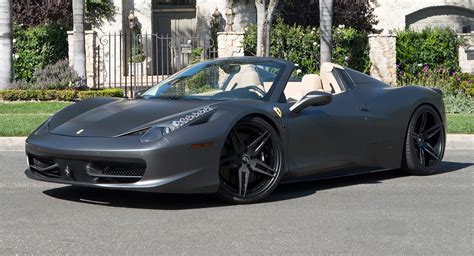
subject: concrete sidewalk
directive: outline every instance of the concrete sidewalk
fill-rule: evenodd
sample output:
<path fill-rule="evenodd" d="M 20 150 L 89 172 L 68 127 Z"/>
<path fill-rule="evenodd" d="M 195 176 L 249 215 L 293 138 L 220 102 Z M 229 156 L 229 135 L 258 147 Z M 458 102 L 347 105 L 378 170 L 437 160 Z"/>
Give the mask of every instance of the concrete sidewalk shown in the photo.
<path fill-rule="evenodd" d="M 466 134 L 448 134 L 447 139 L 446 145 L 446 149 L 450 150 L 457 149 L 461 150 L 466 149 L 474 149 L 474 134 L 470 135 Z M 0 137 L 0 151 L 24 151 L 26 137 Z"/>

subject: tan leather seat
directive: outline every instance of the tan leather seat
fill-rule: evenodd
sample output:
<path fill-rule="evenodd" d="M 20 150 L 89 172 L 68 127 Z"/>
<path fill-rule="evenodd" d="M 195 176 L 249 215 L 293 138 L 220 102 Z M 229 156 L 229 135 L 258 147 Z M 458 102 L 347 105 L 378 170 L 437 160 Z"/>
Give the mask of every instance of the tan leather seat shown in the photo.
<path fill-rule="evenodd" d="M 297 101 L 299 100 L 308 93 L 314 91 L 324 91 L 323 89 L 322 82 L 319 76 L 315 74 L 308 74 L 304 76 L 303 77 L 301 82 L 288 82 L 286 86 L 284 91 L 285 95 L 287 98 L 287 100 L 293 100 Z"/>
<path fill-rule="evenodd" d="M 258 73 L 255 66 L 250 64 L 248 65 L 242 65 L 240 70 L 238 73 L 234 74 L 230 81 L 229 82 L 227 87 L 226 90 L 230 90 L 234 89 L 243 88 L 249 86 L 255 86 L 259 87 L 263 90 L 266 90 L 265 89 Z"/>
<path fill-rule="evenodd" d="M 343 70 L 345 69 L 341 66 L 333 63 L 325 62 L 324 62 L 321 67 L 320 74 L 323 85 L 325 91 L 329 91 L 334 93 L 338 93 L 342 92 L 342 87 L 341 87 L 332 73 L 333 68 L 338 68 Z"/>

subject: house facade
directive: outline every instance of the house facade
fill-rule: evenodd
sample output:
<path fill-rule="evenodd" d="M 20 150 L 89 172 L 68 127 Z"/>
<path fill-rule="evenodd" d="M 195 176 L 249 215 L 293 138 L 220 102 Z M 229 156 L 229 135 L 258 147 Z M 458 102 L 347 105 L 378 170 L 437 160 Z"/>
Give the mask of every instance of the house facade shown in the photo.
<path fill-rule="evenodd" d="M 246 24 L 256 24 L 256 12 L 254 0 L 242 0 L 238 1 L 226 0 L 112 0 L 117 10 L 115 17 L 86 33 L 88 86 L 100 85 L 109 86 L 116 85 L 128 87 L 132 84 L 150 85 L 191 63 L 196 49 L 201 49 L 203 58 L 215 57 L 219 51 L 219 57 L 243 55 L 242 41 Z M 396 84 L 396 55 L 394 31 L 409 28 L 417 30 L 427 27 L 450 27 L 468 39 L 469 46 L 459 48 L 460 66 L 464 72 L 474 73 L 474 1 L 466 0 L 369 0 L 379 21 L 375 28 L 381 31 L 381 34 L 371 35 L 369 39 L 370 47 L 370 58 L 372 62 L 372 75 L 392 84 Z M 209 49 L 218 46 L 213 56 Z M 221 32 L 218 41 L 215 32 Z M 71 62 L 74 57 L 70 54 Z"/>

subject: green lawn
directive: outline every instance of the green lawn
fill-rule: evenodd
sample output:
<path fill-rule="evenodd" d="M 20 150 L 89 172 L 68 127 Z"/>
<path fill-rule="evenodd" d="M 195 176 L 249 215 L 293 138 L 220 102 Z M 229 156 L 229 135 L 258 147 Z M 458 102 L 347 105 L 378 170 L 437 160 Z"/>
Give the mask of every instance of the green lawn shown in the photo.
<path fill-rule="evenodd" d="M 50 116 L 65 107 L 72 103 L 60 102 L 22 102 L 20 103 L 0 103 L 0 136 L 24 136 L 28 135 Z"/>
<path fill-rule="evenodd" d="M 24 136 L 28 135 L 51 115 L 72 103 L 60 102 L 22 102 L 20 103 L 0 103 L 0 136 Z M 468 115 L 448 115 L 448 132 L 453 133 L 474 134 L 474 114 Z"/>

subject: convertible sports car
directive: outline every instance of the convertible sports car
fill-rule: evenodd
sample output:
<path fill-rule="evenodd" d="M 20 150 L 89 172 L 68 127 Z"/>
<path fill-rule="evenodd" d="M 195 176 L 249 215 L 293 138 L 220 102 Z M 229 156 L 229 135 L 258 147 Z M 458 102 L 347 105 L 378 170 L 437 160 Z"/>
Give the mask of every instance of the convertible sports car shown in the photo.
<path fill-rule="evenodd" d="M 434 89 L 412 86 L 392 87 L 357 71 L 329 63 L 323 65 L 319 76 L 314 74 L 305 75 L 301 80 L 290 78 L 295 67 L 293 63 L 277 59 L 254 57 L 242 57 L 210 60 L 188 67 L 139 95 L 136 99 L 98 98 L 82 101 L 65 108 L 41 125 L 25 142 L 28 162 L 27 176 L 33 179 L 81 186 L 170 193 L 216 193 L 222 198 L 233 203 L 251 203 L 260 201 L 269 195 L 279 183 L 347 175 L 392 169 L 401 169 L 413 174 L 424 175 L 434 173 L 443 156 L 445 145 L 445 115 L 441 92 Z"/>

